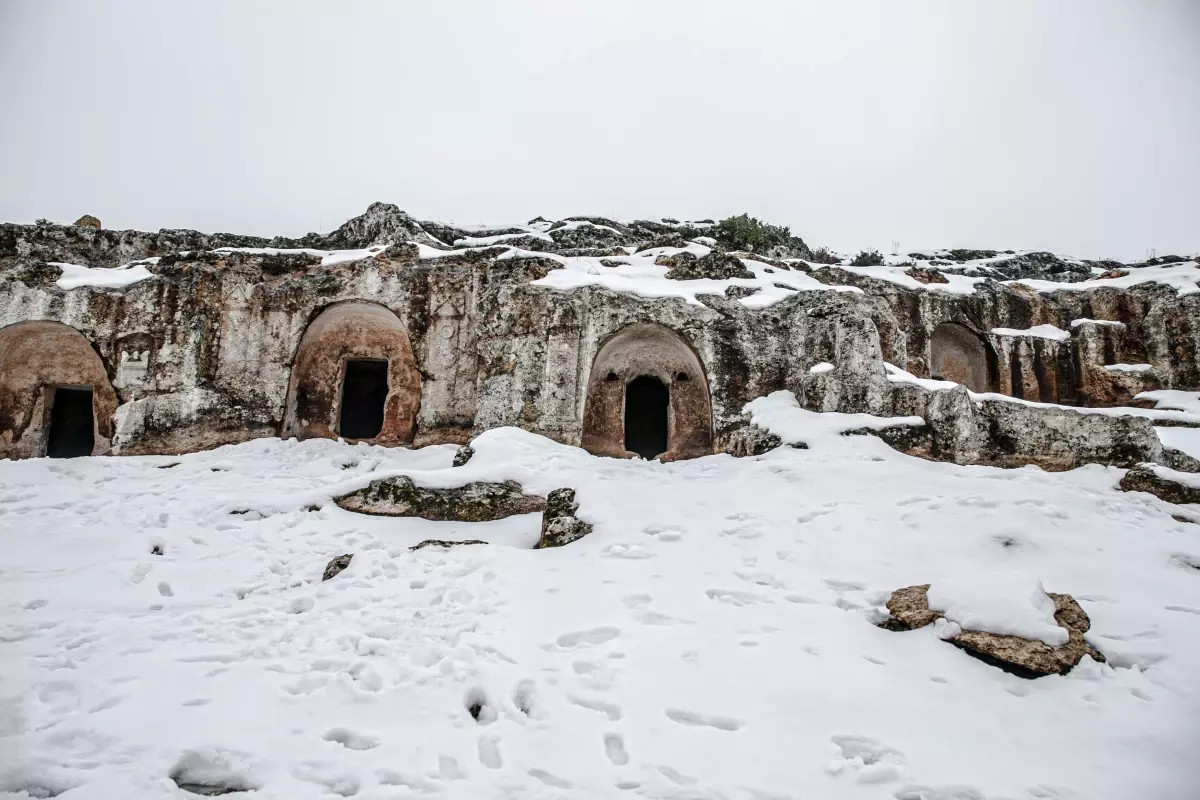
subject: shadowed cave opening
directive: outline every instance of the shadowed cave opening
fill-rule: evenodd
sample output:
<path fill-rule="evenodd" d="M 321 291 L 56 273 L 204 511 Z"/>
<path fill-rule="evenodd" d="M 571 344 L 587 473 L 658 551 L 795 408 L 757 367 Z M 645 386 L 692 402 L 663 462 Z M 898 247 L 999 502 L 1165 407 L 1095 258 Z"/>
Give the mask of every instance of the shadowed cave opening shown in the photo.
<path fill-rule="evenodd" d="M 384 417 L 384 408 L 388 391 L 388 361 L 376 359 L 347 360 L 343 381 L 339 433 L 342 437 L 356 439 L 377 437 L 382 428 Z"/>
<path fill-rule="evenodd" d="M 94 444 L 93 388 L 75 388 L 57 387 L 52 389 L 50 424 L 46 455 L 52 458 L 71 458 L 91 455 Z"/>
<path fill-rule="evenodd" d="M 666 451 L 668 444 L 668 420 L 669 390 L 658 378 L 647 376 L 640 376 L 627 385 L 625 399 L 624 432 L 625 449 L 634 452 L 647 459 L 652 459 Z"/>

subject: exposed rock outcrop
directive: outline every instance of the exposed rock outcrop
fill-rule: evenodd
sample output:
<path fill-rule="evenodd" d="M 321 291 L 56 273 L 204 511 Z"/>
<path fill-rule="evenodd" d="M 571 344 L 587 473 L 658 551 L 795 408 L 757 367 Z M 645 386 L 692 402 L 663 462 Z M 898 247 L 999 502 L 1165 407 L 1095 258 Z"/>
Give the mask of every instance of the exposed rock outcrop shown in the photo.
<path fill-rule="evenodd" d="M 741 259 L 722 250 L 715 249 L 708 254 L 701 257 L 697 257 L 686 251 L 670 257 L 665 257 L 659 261 L 671 267 L 665 277 L 670 280 L 686 280 L 705 279 L 722 280 L 732 278 L 753 278 L 754 274 L 743 265 Z"/>
<path fill-rule="evenodd" d="M 979 631 L 963 630 L 949 637 L 947 641 L 988 663 L 1022 677 L 1033 678 L 1069 672 L 1087 654 L 1100 663 L 1105 661 L 1105 657 L 1086 642 L 1084 635 L 1090 628 L 1090 619 L 1071 595 L 1047 593 L 1054 602 L 1056 623 L 1068 632 L 1068 642 L 1060 647 L 1052 647 L 1040 641 Z M 889 630 L 904 631 L 922 628 L 944 617 L 942 612 L 930 610 L 927 595 L 929 584 L 896 589 L 885 605 L 892 616 L 878 624 Z"/>
<path fill-rule="evenodd" d="M 1162 446 L 1149 420 L 1139 417 L 1084 413 L 1067 408 L 1033 406 L 999 400 L 972 401 L 964 389 L 929 391 L 913 385 L 894 386 L 889 397 L 889 413 L 893 416 L 922 416 L 926 421 L 924 428 L 900 427 L 878 430 L 877 435 L 903 452 L 925 458 L 962 464 L 984 464 L 1002 467 L 1036 465 L 1051 471 L 1072 469 L 1090 462 L 1124 466 L 1161 459 Z"/>
<path fill-rule="evenodd" d="M 335 577 L 347 568 L 353 559 L 353 554 L 344 554 L 331 559 L 325 567 L 322 577 L 322 582 L 327 581 Z"/>
<path fill-rule="evenodd" d="M 372 481 L 367 487 L 334 499 L 338 506 L 350 511 L 381 516 L 414 517 L 437 521 L 480 522 L 500 519 L 515 515 L 542 511 L 546 504 L 546 498 L 524 494 L 520 485 L 512 480 L 502 483 L 472 482 L 460 487 L 448 488 L 432 488 L 418 487 L 407 475 Z"/>
<path fill-rule="evenodd" d="M 592 525 L 577 518 L 576 514 L 579 506 L 575 499 L 575 491 L 569 488 L 561 488 L 552 491 L 548 494 L 542 522 L 541 535 L 535 549 L 565 546 L 592 532 Z"/>

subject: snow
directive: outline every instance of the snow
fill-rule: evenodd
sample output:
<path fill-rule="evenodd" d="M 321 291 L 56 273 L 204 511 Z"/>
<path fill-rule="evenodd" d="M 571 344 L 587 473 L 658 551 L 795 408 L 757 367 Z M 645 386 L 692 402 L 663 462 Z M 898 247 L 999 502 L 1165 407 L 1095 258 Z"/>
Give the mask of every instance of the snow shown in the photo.
<path fill-rule="evenodd" d="M 942 271 L 943 276 L 947 279 L 948 283 L 923 283 L 905 273 L 912 266 L 879 266 L 857 267 L 845 265 L 837 265 L 839 269 L 849 272 L 893 283 L 913 290 L 961 295 L 969 295 L 974 293 L 976 284 L 987 279 Z M 924 262 L 918 262 L 918 266 L 924 266 L 929 269 L 938 270 L 937 266 L 929 266 Z"/>
<path fill-rule="evenodd" d="M 1153 369 L 1152 365 L 1143 363 L 1139 364 L 1130 364 L 1116 363 L 1118 364 L 1105 365 L 1103 369 L 1115 372 L 1138 373 L 1148 372 Z"/>
<path fill-rule="evenodd" d="M 46 262 L 51 266 L 60 267 L 61 275 L 55 284 L 61 289 L 69 290 L 85 286 L 101 288 L 122 288 L 154 276 L 146 266 L 157 264 L 160 258 L 154 257 L 113 268 L 90 268 L 86 266 L 60 262 Z"/>
<path fill-rule="evenodd" d="M 1060 341 L 1066 341 L 1071 338 L 1070 333 L 1050 324 L 1044 324 L 1025 329 L 995 328 L 991 331 L 994 335 L 1013 337 L 1031 337 L 1042 338 Z"/>
<path fill-rule="evenodd" d="M 884 362 L 887 378 L 890 382 L 916 385 L 931 391 L 960 388 L 960 384 L 953 381 L 934 379 L 926 379 L 920 378 L 888 362 Z"/>
<path fill-rule="evenodd" d="M 754 459 L 717 455 L 673 464 L 604 459 L 511 427 L 483 433 L 467 466 L 450 469 L 453 445 L 410 450 L 265 439 L 191 455 L 0 461 L 0 792 L 63 793 L 64 800 L 188 797 L 170 779 L 256 788 L 258 800 L 330 798 L 727 798 L 731 800 L 973 797 L 1185 800 L 1193 795 L 1195 721 L 1200 713 L 1200 584 L 1190 563 L 1200 563 L 1193 526 L 1172 520 L 1170 507 L 1149 495 L 1117 491 L 1120 470 L 1095 466 L 1063 473 L 956 466 L 907 458 L 874 437 L 836 435 L 862 420 L 800 411 L 789 396 L 776 394 L 749 404 L 756 421 L 810 440 L 811 449 L 780 448 Z M 1108 666 L 1086 660 L 1068 676 L 1027 681 L 973 659 L 927 629 L 897 634 L 872 625 L 891 590 L 925 582 L 974 581 L 1001 569 L 1039 576 L 1048 590 L 1072 593 L 1092 618 L 1089 640 L 1110 659 Z M 593 534 L 560 550 L 530 550 L 537 515 L 479 525 L 374 517 L 342 511 L 329 498 L 382 476 L 403 473 L 428 486 L 513 478 L 535 493 L 571 485 Z M 509 546 L 407 549 L 421 539 L 504 538 Z M 347 572 L 322 584 L 325 562 L 340 553 L 355 553 Z"/>
<path fill-rule="evenodd" d="M 535 230 L 530 230 L 517 233 L 503 234 L 481 237 L 467 237 L 456 240 L 453 245 L 458 248 L 477 248 L 498 245 L 510 240 L 524 238 L 537 238 L 549 242 L 555 241 L 547 233 Z"/>
<path fill-rule="evenodd" d="M 1173 426 L 1169 427 L 1159 426 L 1155 430 L 1161 442 L 1165 446 L 1179 450 L 1195 458 L 1200 459 L 1200 428 L 1177 427 Z"/>
<path fill-rule="evenodd" d="M 1156 409 L 1175 409 L 1200 417 L 1200 391 L 1167 390 L 1154 390 L 1141 392 L 1135 396 L 1134 400 L 1149 400 L 1155 402 Z"/>
<path fill-rule="evenodd" d="M 754 400 L 745 406 L 744 412 L 750 415 L 752 424 L 779 436 L 784 444 L 804 443 L 811 445 L 818 442 L 827 446 L 847 432 L 862 429 L 878 430 L 895 426 L 920 426 L 926 423 L 920 416 L 896 417 L 881 417 L 861 413 L 853 414 L 829 412 L 819 413 L 801 408 L 794 394 L 786 390 L 780 390 Z"/>
<path fill-rule="evenodd" d="M 1148 464 L 1144 466 L 1148 466 L 1155 474 L 1162 478 L 1167 479 L 1191 488 L 1200 489 L 1200 474 L 1184 472 L 1176 470 L 1156 464 Z"/>
<path fill-rule="evenodd" d="M 1117 326 L 1124 327 L 1125 323 L 1119 321 L 1105 320 L 1101 320 L 1086 318 L 1080 318 L 1074 320 L 1070 323 L 1070 327 L 1075 328 L 1086 324 L 1110 326 Z"/>
<path fill-rule="evenodd" d="M 835 369 L 834 365 L 829 362 L 821 362 L 814 365 L 808 369 L 810 374 L 823 374 L 831 372 Z"/>
<path fill-rule="evenodd" d="M 1145 283 L 1158 283 L 1174 288 L 1181 295 L 1200 292 L 1200 285 L 1196 285 L 1200 277 L 1200 265 L 1194 262 L 1182 262 L 1168 265 L 1130 268 L 1127 276 L 1105 279 L 1094 279 L 1073 283 L 1060 283 L 1037 279 L 1024 279 L 1005 282 L 1011 284 L 1021 284 L 1042 292 L 1069 291 L 1082 291 L 1104 287 L 1122 289 Z"/>
<path fill-rule="evenodd" d="M 1037 577 L 1023 572 L 982 570 L 935 579 L 928 591 L 929 609 L 943 612 L 947 620 L 956 623 L 961 629 L 1021 637 L 1030 640 L 1039 640 L 1052 647 L 1061 647 L 1069 638 L 1067 630 L 1057 625 L 1054 619 L 1055 606 Z"/>
<path fill-rule="evenodd" d="M 279 255 L 304 254 L 321 257 L 321 266 L 332 266 L 343 263 L 348 263 L 377 256 L 385 250 L 387 245 L 379 245 L 368 248 L 362 249 L 334 250 L 320 250 L 309 248 L 274 248 L 228 247 L 218 248 L 212 251 L 216 253 L 241 253 L 253 255 Z"/>
<path fill-rule="evenodd" d="M 823 284 L 802 271 L 782 270 L 752 259 L 742 259 L 743 265 L 754 274 L 753 278 L 674 280 L 665 277 L 670 268 L 655 264 L 656 257 L 673 255 L 687 251 L 701 258 L 711 252 L 709 247 L 693 242 L 685 248 L 652 248 L 633 255 L 604 260 L 622 262 L 616 266 L 605 266 L 600 259 L 587 257 L 562 258 L 563 267 L 532 283 L 564 291 L 586 286 L 598 286 L 651 299 L 679 298 L 692 305 L 703 305 L 696 297 L 702 294 L 721 295 L 731 286 L 755 287 L 756 293 L 736 301 L 748 308 L 765 308 L 800 291 L 833 291 L 863 293 L 859 288 Z"/>

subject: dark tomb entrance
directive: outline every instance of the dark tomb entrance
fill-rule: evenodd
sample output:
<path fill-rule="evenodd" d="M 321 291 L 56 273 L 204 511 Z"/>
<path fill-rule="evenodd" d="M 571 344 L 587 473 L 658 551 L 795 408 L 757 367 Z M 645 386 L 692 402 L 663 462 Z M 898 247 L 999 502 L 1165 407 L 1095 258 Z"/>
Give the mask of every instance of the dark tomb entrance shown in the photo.
<path fill-rule="evenodd" d="M 91 388 L 71 388 L 57 387 L 52 390 L 50 429 L 46 455 L 52 458 L 69 458 L 92 455 L 94 444 L 93 392 Z"/>
<path fill-rule="evenodd" d="M 626 386 L 625 400 L 624 433 L 625 450 L 634 452 L 647 459 L 651 459 L 667 451 L 669 390 L 661 381 L 654 377 L 640 376 Z"/>
<path fill-rule="evenodd" d="M 339 431 L 340 437 L 352 439 L 375 438 L 380 432 L 383 425 L 385 403 L 388 391 L 388 362 L 384 360 L 348 360 L 346 364 L 345 375 L 343 381 Z"/>

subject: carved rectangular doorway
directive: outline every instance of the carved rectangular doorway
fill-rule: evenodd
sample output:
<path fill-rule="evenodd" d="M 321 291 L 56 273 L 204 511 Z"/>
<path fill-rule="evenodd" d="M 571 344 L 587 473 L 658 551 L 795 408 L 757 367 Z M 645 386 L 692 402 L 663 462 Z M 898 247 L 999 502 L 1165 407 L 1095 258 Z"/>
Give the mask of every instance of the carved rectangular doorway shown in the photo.
<path fill-rule="evenodd" d="M 54 387 L 50 391 L 51 412 L 46 455 L 52 458 L 69 458 L 91 455 L 94 447 L 94 431 L 93 392 L 91 387 L 82 388 Z"/>
<path fill-rule="evenodd" d="M 339 435 L 344 438 L 367 439 L 376 437 L 383 427 L 384 407 L 388 391 L 388 361 L 376 359 L 359 359 L 346 361 L 342 390 L 342 398 L 340 412 Z"/>

